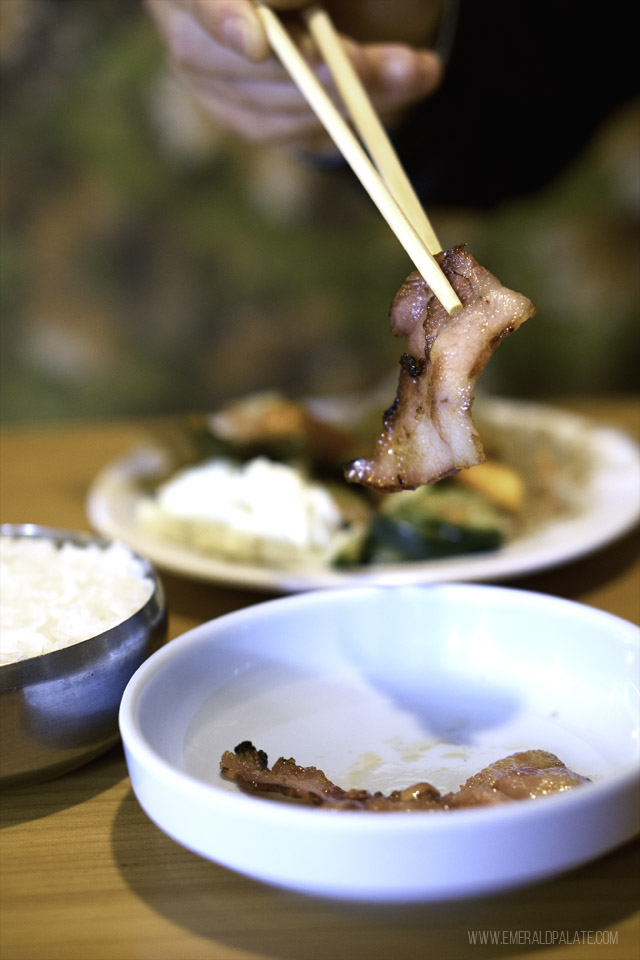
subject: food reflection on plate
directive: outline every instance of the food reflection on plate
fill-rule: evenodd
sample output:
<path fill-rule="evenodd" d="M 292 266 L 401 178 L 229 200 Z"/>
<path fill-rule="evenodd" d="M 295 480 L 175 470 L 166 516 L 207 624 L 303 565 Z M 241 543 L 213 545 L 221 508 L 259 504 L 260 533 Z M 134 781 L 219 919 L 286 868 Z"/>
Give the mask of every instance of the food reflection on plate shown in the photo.
<path fill-rule="evenodd" d="M 169 456 L 166 472 L 140 501 L 137 513 L 138 524 L 149 533 L 233 561 L 284 566 L 310 562 L 342 567 L 436 559 L 495 550 L 540 523 L 575 510 L 584 492 L 589 453 L 582 445 L 570 454 L 560 449 L 553 434 L 541 429 L 527 434 L 524 444 L 517 434 L 478 413 L 488 454 L 485 462 L 428 486 L 391 494 L 345 484 L 341 478 L 344 462 L 358 453 L 372 432 L 368 415 L 350 423 L 331 420 L 312 405 L 291 401 L 276 394 L 262 394 L 237 402 L 215 414 L 189 417 L 177 422 L 160 439 Z"/>

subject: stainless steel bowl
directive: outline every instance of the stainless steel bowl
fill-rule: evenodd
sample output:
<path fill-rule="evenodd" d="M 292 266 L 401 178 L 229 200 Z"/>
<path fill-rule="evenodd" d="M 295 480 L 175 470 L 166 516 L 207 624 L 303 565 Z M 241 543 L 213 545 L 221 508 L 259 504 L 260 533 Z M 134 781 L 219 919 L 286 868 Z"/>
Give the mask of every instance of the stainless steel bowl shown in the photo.
<path fill-rule="evenodd" d="M 142 557 L 138 557 L 154 586 L 153 593 L 144 606 L 122 623 L 98 635 L 65 648 L 13 663 L 0 666 L 0 785 L 5 786 L 21 782 L 47 780 L 76 768 L 108 749 L 119 739 L 118 712 L 121 698 L 128 681 L 143 661 L 167 638 L 167 612 L 163 587 L 153 566 Z M 109 541 L 92 535 L 29 524 L 0 526 L 1 535 L 46 538 L 59 544 L 69 542 L 79 546 L 108 545 Z"/>

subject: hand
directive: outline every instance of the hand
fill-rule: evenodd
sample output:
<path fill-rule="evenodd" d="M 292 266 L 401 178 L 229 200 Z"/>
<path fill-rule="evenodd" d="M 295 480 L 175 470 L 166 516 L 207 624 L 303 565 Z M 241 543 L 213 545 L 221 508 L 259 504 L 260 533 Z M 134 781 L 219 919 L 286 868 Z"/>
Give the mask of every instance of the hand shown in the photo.
<path fill-rule="evenodd" d="M 250 0 L 145 0 L 166 46 L 173 66 L 212 117 L 224 127 L 250 141 L 312 151 L 334 149 L 309 106 L 271 51 Z M 325 3 L 340 30 L 346 30 L 354 38 L 346 40 L 350 56 L 382 119 L 388 123 L 406 106 L 433 93 L 441 80 L 442 64 L 439 56 L 424 46 L 435 33 L 441 4 L 422 0 L 395 0 L 391 3 L 374 0 L 348 0 L 348 19 L 343 0 Z M 302 48 L 328 93 L 340 102 L 326 67 L 320 63 L 309 43 Z M 283 11 L 301 6 L 300 0 L 270 0 L 270 5 Z"/>

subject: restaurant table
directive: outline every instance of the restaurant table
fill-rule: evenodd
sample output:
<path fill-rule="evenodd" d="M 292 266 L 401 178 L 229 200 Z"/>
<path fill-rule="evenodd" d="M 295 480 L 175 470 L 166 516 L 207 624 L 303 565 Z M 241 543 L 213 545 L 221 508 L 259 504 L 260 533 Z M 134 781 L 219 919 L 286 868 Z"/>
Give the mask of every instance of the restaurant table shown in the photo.
<path fill-rule="evenodd" d="M 497 957 L 502 960 L 529 955 L 568 960 L 637 960 L 640 955 L 640 843 L 636 840 L 583 867 L 534 886 L 457 902 L 393 905 L 338 902 L 299 895 L 252 881 L 179 847 L 146 817 L 132 791 L 120 745 L 78 770 L 40 785 L 21 785 L 3 792 L 0 858 L 0 955 L 3 960 L 262 960 L 385 960 L 395 957 L 438 960 Z M 66 528 L 89 529 L 84 503 L 92 480 L 103 466 L 149 437 L 147 421 L 95 422 L 6 427 L 1 435 L 1 520 L 14 523 L 30 522 Z M 558 568 L 508 581 L 509 585 L 577 600 L 636 622 L 640 619 L 640 568 L 637 533 L 633 532 L 592 555 Z M 163 572 L 170 614 L 169 640 L 195 626 L 234 609 L 267 599 L 269 595 L 189 580 Z M 554 401 L 639 437 L 640 406 L 636 397 Z"/>

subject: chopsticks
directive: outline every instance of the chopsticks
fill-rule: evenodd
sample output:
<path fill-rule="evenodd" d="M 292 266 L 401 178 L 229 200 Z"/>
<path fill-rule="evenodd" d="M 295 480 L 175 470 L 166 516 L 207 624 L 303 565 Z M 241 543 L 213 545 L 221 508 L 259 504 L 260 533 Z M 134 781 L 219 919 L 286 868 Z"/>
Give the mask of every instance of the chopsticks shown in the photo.
<path fill-rule="evenodd" d="M 378 171 L 350 127 L 341 115 L 297 48 L 278 17 L 262 0 L 254 0 L 254 5 L 271 46 L 400 242 L 412 261 L 444 308 L 452 315 L 461 312 L 462 304 L 432 254 L 440 251 L 440 245 L 428 220 L 345 52 L 342 42 L 325 12 L 319 8 L 311 8 L 306 17 L 308 28 L 323 55 L 359 133 L 379 167 Z"/>
<path fill-rule="evenodd" d="M 431 254 L 440 252 L 442 247 L 414 190 L 362 83 L 329 16 L 323 8 L 315 6 L 303 12 L 310 33 L 329 68 L 343 101 L 347 105 L 351 118 L 377 169 L 387 184 L 400 208 L 405 214 Z"/>

